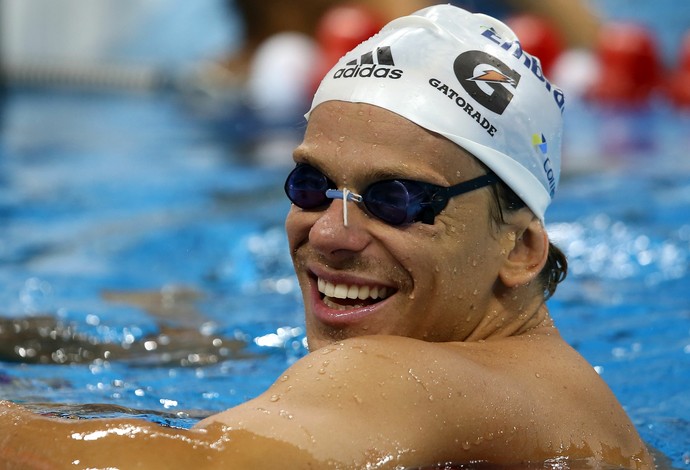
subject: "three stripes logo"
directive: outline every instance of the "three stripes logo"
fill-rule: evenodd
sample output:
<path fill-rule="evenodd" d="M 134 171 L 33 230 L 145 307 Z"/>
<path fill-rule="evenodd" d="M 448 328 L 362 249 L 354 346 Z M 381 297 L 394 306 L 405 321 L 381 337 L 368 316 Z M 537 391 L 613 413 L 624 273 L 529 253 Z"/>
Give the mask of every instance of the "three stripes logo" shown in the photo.
<path fill-rule="evenodd" d="M 396 68 L 391 49 L 389 46 L 384 46 L 361 55 L 360 58 L 347 62 L 345 67 L 339 69 L 334 73 L 333 78 L 337 79 L 344 78 L 380 78 L 397 79 L 401 78 L 403 74 L 403 70 Z"/>

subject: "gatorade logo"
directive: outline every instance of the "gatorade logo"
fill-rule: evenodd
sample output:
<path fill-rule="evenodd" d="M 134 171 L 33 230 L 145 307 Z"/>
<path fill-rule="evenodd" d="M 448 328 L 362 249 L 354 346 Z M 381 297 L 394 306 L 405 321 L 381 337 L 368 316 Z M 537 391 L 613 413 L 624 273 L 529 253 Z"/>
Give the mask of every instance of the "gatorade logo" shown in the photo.
<path fill-rule="evenodd" d="M 482 51 L 466 51 L 456 58 L 453 65 L 455 74 L 461 85 L 480 105 L 493 112 L 500 115 L 504 112 L 514 96 L 514 90 L 518 87 L 521 75 L 493 56 Z"/>
<path fill-rule="evenodd" d="M 364 78 L 383 78 L 398 79 L 402 77 L 403 73 L 402 69 L 393 68 L 395 65 L 392 54 L 391 48 L 388 46 L 379 47 L 374 51 L 368 52 L 364 54 L 358 59 L 353 60 L 347 63 L 345 67 L 338 69 L 333 76 L 334 79 L 359 77 Z"/>

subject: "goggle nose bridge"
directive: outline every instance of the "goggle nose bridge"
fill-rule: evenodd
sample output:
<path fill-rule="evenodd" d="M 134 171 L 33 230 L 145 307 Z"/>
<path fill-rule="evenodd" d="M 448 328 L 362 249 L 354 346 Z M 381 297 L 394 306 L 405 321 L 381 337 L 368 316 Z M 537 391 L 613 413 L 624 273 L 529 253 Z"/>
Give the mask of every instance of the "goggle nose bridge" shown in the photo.
<path fill-rule="evenodd" d="M 347 202 L 350 201 L 357 203 L 361 203 L 363 199 L 362 196 L 356 193 L 349 191 L 346 187 L 342 190 L 334 189 L 330 189 L 326 190 L 325 194 L 327 198 L 332 199 L 343 199 L 343 223 L 346 228 L 348 225 L 348 209 Z"/>

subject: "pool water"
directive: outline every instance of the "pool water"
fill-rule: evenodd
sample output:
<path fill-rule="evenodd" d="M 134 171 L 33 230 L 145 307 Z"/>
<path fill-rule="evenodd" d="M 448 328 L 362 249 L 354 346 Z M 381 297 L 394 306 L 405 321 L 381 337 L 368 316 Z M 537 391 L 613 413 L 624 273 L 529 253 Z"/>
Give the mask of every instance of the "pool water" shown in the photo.
<path fill-rule="evenodd" d="M 90 416 L 135 415 L 173 426 L 187 427 L 206 415 L 245 401 L 263 391 L 292 362 L 306 353 L 299 290 L 293 275 L 282 224 L 289 206 L 282 193 L 282 182 L 290 164 L 290 150 L 304 124 L 297 118 L 279 129 L 262 128 L 238 114 L 219 119 L 170 94 L 132 94 L 15 90 L 5 95 L 0 118 L 0 283 L 0 398 L 22 402 L 45 414 Z M 677 468 L 690 468 L 690 164 L 686 151 L 690 143 L 690 115 L 658 104 L 642 109 L 613 111 L 575 104 L 569 109 L 564 174 L 556 201 L 547 215 L 549 233 L 568 255 L 572 271 L 549 305 L 563 334 L 591 363 L 613 389 L 646 440 Z"/>

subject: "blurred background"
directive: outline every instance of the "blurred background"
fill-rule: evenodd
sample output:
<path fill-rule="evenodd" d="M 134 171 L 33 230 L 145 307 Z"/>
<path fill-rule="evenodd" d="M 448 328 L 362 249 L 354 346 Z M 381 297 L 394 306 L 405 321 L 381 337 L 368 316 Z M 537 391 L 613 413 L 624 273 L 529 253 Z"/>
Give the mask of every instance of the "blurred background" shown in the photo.
<path fill-rule="evenodd" d="M 179 0 L 61 0 L 1 0 L 1 56 L 4 80 L 9 84 L 64 85 L 99 85 L 130 87 L 171 87 L 183 92 L 185 87 L 202 87 L 241 90 L 245 98 L 255 106 L 289 107 L 303 104 L 324 72 L 345 52 L 393 18 L 435 2 L 427 0 L 361 0 L 346 2 L 339 0 L 304 0 L 288 6 L 277 0 L 201 0 L 192 3 Z M 521 36 L 523 47 L 542 59 L 542 65 L 552 79 L 578 93 L 599 79 L 611 79 L 613 74 L 631 74 L 649 90 L 637 91 L 639 96 L 669 86 L 667 74 L 678 72 L 687 58 L 682 50 L 689 21 L 688 5 L 683 0 L 665 0 L 657 5 L 639 0 L 585 0 L 541 2 L 534 0 L 455 0 L 456 4 L 472 11 L 485 12 L 503 19 Z M 618 102 L 637 97 L 631 90 L 626 93 L 611 86 L 609 91 L 598 90 L 600 99 L 618 94 Z M 680 102 L 677 89 L 671 99 Z"/>
<path fill-rule="evenodd" d="M 22 402 L 42 413 L 82 417 L 130 414 L 176 426 L 189 426 L 202 417 L 251 398 L 265 389 L 290 363 L 306 353 L 300 292 L 292 271 L 282 224 L 289 205 L 281 190 L 294 147 L 300 140 L 310 95 L 327 69 L 345 52 L 375 32 L 385 21 L 428 4 L 422 0 L 361 0 L 355 3 L 325 0 L 0 0 L 0 398 Z M 560 189 L 547 215 L 547 230 L 570 259 L 570 277 L 548 303 L 565 338 L 587 358 L 615 392 L 647 442 L 659 452 L 659 468 L 690 468 L 690 157 L 690 3 L 686 0 L 517 0 L 511 1 L 467 0 L 454 4 L 499 16 L 515 30 L 526 50 L 540 57 L 546 76 L 567 91 L 563 167 Z"/>

